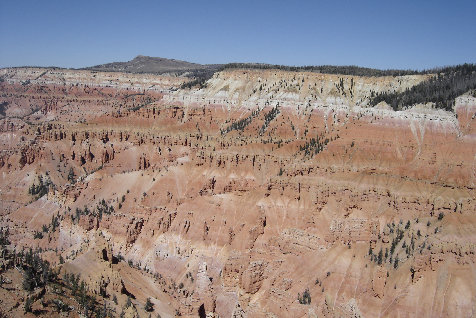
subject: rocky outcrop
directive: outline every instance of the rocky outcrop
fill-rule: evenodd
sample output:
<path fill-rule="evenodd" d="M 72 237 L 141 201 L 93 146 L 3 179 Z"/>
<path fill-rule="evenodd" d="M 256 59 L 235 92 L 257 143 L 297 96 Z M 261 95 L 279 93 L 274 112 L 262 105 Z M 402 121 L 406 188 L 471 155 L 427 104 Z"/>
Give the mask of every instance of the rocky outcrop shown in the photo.
<path fill-rule="evenodd" d="M 99 226 L 99 221 L 97 217 L 92 215 L 81 215 L 79 221 L 79 226 L 80 226 L 86 230 L 88 231 L 93 230 L 97 230 Z"/>
<path fill-rule="evenodd" d="M 140 219 L 132 218 L 129 223 L 127 227 L 126 242 L 129 246 L 133 244 L 137 239 L 141 232 L 142 228 L 144 224 L 144 221 L 141 217 Z"/>
<path fill-rule="evenodd" d="M 257 292 L 260 288 L 262 284 L 264 277 L 264 273 L 266 265 L 264 261 L 252 261 L 248 266 L 242 274 L 240 283 L 243 290 L 248 293 L 253 294 Z"/>
<path fill-rule="evenodd" d="M 114 159 L 115 152 L 113 147 L 109 148 L 111 149 L 103 149 L 101 157 L 101 164 L 103 165 Z"/>
<path fill-rule="evenodd" d="M 229 287 L 236 286 L 240 283 L 242 274 L 245 268 L 245 262 L 247 261 L 238 254 L 234 254 L 229 256 L 223 268 L 222 275 L 222 279 L 224 286 Z"/>
<path fill-rule="evenodd" d="M 327 239 L 329 241 L 334 241 L 339 240 L 345 242 L 367 242 L 376 241 L 379 233 L 380 233 L 378 220 L 358 219 L 347 219 L 339 220 L 333 219 L 329 230 L 330 233 Z"/>
<path fill-rule="evenodd" d="M 24 146 L 21 151 L 19 161 L 20 167 L 22 167 L 27 164 L 29 165 L 35 162 L 35 159 L 39 159 L 40 157 L 40 151 L 39 147 L 34 144 L 29 144 L 31 145 Z"/>

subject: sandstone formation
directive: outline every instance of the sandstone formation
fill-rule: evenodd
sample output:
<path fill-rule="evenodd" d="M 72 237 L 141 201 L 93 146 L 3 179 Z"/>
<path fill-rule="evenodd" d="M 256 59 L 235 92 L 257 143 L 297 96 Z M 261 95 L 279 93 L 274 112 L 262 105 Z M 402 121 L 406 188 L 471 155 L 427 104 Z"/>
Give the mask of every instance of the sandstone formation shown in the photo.
<path fill-rule="evenodd" d="M 468 93 L 457 98 L 453 112 L 433 109 L 430 105 L 419 105 L 396 112 L 382 104 L 369 108 L 369 97 L 380 92 L 402 91 L 432 76 L 366 77 L 271 70 L 227 70 L 215 73 L 205 88 L 179 89 L 187 77 L 38 68 L 0 69 L 0 101 L 6 111 L 0 118 L 0 203 L 1 225 L 9 227 L 12 246 L 38 249 L 62 273 L 81 274 L 90 292 L 120 315 L 147 317 L 144 305 L 148 297 L 153 304 L 153 315 L 195 317 L 454 317 L 473 315 L 476 293 L 475 261 L 476 227 L 476 98 Z M 124 307 L 129 299 L 134 306 Z"/>

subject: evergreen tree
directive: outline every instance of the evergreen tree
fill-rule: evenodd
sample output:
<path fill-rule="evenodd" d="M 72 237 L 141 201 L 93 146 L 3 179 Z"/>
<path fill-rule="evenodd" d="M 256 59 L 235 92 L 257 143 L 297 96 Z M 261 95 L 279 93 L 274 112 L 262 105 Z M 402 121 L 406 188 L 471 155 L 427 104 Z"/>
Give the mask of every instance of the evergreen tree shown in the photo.
<path fill-rule="evenodd" d="M 24 307 L 24 311 L 25 313 L 32 312 L 32 308 L 33 300 L 32 301 L 31 297 L 27 297 L 25 301 Z"/>
<path fill-rule="evenodd" d="M 154 310 L 153 305 L 153 304 L 150 299 L 150 297 L 148 297 L 144 306 L 144 310 L 148 312 L 150 312 Z"/>
<path fill-rule="evenodd" d="M 68 174 L 68 177 L 67 177 L 70 182 L 70 183 L 74 184 L 75 182 L 75 176 L 73 168 L 71 167 Z"/>

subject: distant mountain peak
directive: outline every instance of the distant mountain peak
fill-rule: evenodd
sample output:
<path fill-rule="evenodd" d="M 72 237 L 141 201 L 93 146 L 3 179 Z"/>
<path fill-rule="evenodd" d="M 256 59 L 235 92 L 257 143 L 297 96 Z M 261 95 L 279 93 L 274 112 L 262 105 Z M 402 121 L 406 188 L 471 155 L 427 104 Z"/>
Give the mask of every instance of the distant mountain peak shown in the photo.
<path fill-rule="evenodd" d="M 159 57 L 153 57 L 141 55 L 138 55 L 130 61 L 124 62 L 118 62 L 108 63 L 85 68 L 87 69 L 101 71 L 114 71 L 134 73 L 153 73 L 157 74 L 166 73 L 177 73 L 182 74 L 188 72 L 195 72 L 198 70 L 203 70 L 215 67 L 184 61 Z"/>

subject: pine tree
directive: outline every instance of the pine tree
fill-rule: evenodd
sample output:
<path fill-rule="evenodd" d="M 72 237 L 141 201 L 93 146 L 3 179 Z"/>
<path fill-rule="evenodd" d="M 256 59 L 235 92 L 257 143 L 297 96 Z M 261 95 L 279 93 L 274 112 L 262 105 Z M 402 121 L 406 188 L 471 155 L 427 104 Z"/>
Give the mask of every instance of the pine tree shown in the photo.
<path fill-rule="evenodd" d="M 150 299 L 150 297 L 148 297 L 144 306 L 145 311 L 150 312 L 154 310 L 153 305 L 153 304 Z"/>
<path fill-rule="evenodd" d="M 377 262 L 380 266 L 382 263 L 382 259 L 383 253 L 381 248 L 378 254 Z"/>
<path fill-rule="evenodd" d="M 75 176 L 73 168 L 71 167 L 68 174 L 68 177 L 67 177 L 70 182 L 70 183 L 74 184 L 75 182 Z"/>
<path fill-rule="evenodd" d="M 24 311 L 25 313 L 30 312 L 32 312 L 32 308 L 33 300 L 29 297 L 27 297 L 24 305 Z"/>

